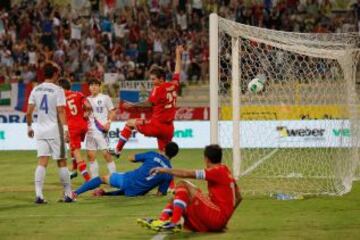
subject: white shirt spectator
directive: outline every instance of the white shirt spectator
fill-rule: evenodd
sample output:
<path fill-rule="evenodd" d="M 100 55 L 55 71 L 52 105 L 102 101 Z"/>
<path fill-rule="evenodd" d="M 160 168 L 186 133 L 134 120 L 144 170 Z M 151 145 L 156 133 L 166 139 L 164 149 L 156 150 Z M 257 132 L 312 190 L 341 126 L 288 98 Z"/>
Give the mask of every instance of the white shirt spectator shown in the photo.
<path fill-rule="evenodd" d="M 104 76 L 104 83 L 107 84 L 112 85 L 116 83 L 117 82 L 118 82 L 119 77 L 118 73 L 105 73 Z"/>
<path fill-rule="evenodd" d="M 202 0 L 193 0 L 192 3 L 192 7 L 193 9 L 197 9 L 201 10 L 203 7 L 203 5 Z"/>
<path fill-rule="evenodd" d="M 81 38 L 82 25 L 80 24 L 76 25 L 78 24 L 73 24 L 72 22 L 71 27 L 71 39 L 73 39 L 80 40 Z"/>
<path fill-rule="evenodd" d="M 153 51 L 158 53 L 162 53 L 163 51 L 162 44 L 160 40 L 161 39 L 155 39 L 153 45 Z"/>
<path fill-rule="evenodd" d="M 177 20 L 177 24 L 179 25 L 182 30 L 187 30 L 187 19 L 186 14 L 179 14 L 179 12 L 176 16 Z"/>
<path fill-rule="evenodd" d="M 36 65 L 37 61 L 37 55 L 35 51 L 29 51 L 28 55 L 29 59 L 29 64 L 34 65 Z"/>

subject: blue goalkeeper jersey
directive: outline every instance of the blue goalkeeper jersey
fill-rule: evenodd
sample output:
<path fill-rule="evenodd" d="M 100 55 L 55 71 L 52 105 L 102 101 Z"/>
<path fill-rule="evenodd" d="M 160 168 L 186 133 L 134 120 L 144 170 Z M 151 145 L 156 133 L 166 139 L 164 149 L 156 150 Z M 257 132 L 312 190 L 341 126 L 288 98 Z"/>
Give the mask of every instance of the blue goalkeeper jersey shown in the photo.
<path fill-rule="evenodd" d="M 156 152 L 151 151 L 146 153 L 136 154 L 135 157 L 135 162 L 143 162 L 142 166 L 132 171 L 125 172 L 124 177 L 123 189 L 126 196 L 136 196 L 145 194 L 157 186 L 159 191 L 160 192 L 165 195 L 166 194 L 171 181 L 174 178 L 168 174 L 164 174 L 150 175 L 150 170 L 155 167 L 172 168 L 170 161 L 164 156 Z"/>

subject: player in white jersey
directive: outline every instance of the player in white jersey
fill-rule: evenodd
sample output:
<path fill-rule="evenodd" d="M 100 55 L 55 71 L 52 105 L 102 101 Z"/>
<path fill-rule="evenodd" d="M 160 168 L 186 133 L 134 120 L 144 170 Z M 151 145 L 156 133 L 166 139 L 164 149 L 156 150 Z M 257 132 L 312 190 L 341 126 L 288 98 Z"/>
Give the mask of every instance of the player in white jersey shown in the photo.
<path fill-rule="evenodd" d="M 96 79 L 91 79 L 89 82 L 89 87 L 91 94 L 87 99 L 91 106 L 92 110 L 89 116 L 89 121 L 88 130 L 85 142 L 90 168 L 91 177 L 94 178 L 99 176 L 99 167 L 97 162 L 95 158 L 97 150 L 101 150 L 106 161 L 109 174 L 116 172 L 116 166 L 110 154 L 107 150 L 109 146 L 108 145 L 108 138 L 107 134 L 110 128 L 110 124 L 115 117 L 115 109 L 112 102 L 110 96 L 100 93 L 101 82 Z"/>
<path fill-rule="evenodd" d="M 62 88 L 56 85 L 59 76 L 60 70 L 54 63 L 48 63 L 44 65 L 45 82 L 35 87 L 32 91 L 29 98 L 27 114 L 28 136 L 33 139 L 34 135 L 34 131 L 32 128 L 32 116 L 35 109 L 36 109 L 38 114 L 37 123 L 35 134 L 37 142 L 37 149 L 38 165 L 35 171 L 35 188 L 36 196 L 35 203 L 40 204 L 47 203 L 43 195 L 43 187 L 47 165 L 50 156 L 56 161 L 59 168 L 60 181 L 64 187 L 64 202 L 73 202 L 69 173 L 66 162 L 66 158 L 65 143 L 68 139 L 68 127 L 66 122 L 65 109 L 66 101 L 64 91 Z"/>

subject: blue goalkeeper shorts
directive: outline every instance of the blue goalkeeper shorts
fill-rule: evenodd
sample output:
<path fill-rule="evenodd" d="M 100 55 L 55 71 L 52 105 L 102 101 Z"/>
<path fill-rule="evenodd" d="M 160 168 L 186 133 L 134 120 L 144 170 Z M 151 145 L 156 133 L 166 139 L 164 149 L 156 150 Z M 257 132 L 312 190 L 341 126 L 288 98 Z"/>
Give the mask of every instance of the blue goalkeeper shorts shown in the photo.
<path fill-rule="evenodd" d="M 109 179 L 109 184 L 113 187 L 119 188 L 120 189 L 124 189 L 124 178 L 125 174 L 123 173 L 112 173 Z"/>

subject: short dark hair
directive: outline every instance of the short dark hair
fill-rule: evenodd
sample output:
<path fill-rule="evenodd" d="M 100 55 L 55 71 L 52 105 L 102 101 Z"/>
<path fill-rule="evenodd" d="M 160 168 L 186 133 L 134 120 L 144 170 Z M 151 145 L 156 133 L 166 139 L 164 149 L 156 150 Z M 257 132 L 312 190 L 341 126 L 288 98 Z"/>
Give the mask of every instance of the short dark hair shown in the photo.
<path fill-rule="evenodd" d="M 44 72 L 44 75 L 46 79 L 52 78 L 56 72 L 57 73 L 59 71 L 58 68 L 57 68 L 51 63 L 46 63 L 43 68 Z"/>
<path fill-rule="evenodd" d="M 71 88 L 71 83 L 68 79 L 64 78 L 60 78 L 62 79 L 59 79 L 58 83 L 62 88 L 66 90 L 70 90 Z"/>
<path fill-rule="evenodd" d="M 215 164 L 217 163 L 221 163 L 222 159 L 222 149 L 219 145 L 215 144 L 211 144 L 211 145 L 206 146 L 204 152 L 204 156 L 210 160 L 210 162 Z"/>
<path fill-rule="evenodd" d="M 178 145 L 174 142 L 169 142 L 165 147 L 165 155 L 170 159 L 177 155 L 177 154 L 179 150 L 179 149 Z"/>
<path fill-rule="evenodd" d="M 95 78 L 90 78 L 88 81 L 88 85 L 92 85 L 96 84 L 97 85 L 101 85 L 101 81 Z"/>
<path fill-rule="evenodd" d="M 153 66 L 150 70 L 150 74 L 155 75 L 156 77 L 161 79 L 161 77 L 164 81 L 166 78 L 166 73 L 165 69 L 161 68 L 163 67 L 157 66 Z"/>

